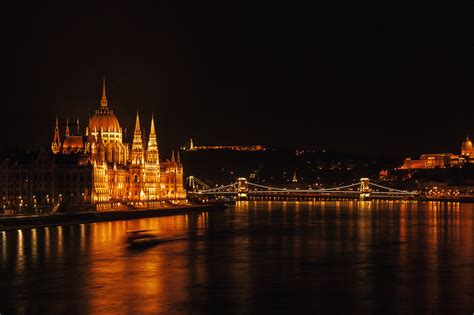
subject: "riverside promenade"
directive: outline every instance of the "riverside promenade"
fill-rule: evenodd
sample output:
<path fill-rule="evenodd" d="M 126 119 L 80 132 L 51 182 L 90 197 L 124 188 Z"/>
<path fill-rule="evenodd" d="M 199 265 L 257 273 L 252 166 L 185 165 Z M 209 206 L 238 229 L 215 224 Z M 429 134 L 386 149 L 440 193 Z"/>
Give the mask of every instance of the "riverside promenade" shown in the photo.
<path fill-rule="evenodd" d="M 101 222 L 134 219 L 165 216 L 188 214 L 189 213 L 197 213 L 225 209 L 224 204 L 204 204 L 202 205 L 184 205 L 170 206 L 165 208 L 147 209 L 122 210 L 108 211 L 92 211 L 82 212 L 60 213 L 35 215 L 15 216 L 10 216 L 0 217 L 0 230 L 8 230 L 24 228 L 30 228 L 72 224 Z"/>

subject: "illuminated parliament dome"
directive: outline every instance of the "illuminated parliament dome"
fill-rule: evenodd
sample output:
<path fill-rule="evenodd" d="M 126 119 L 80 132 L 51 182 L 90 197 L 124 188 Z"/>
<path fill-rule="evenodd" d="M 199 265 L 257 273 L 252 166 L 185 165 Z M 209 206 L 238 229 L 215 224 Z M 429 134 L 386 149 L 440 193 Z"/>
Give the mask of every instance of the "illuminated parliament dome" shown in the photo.
<path fill-rule="evenodd" d="M 117 141 L 122 142 L 122 130 L 118 120 L 111 109 L 108 108 L 108 102 L 106 97 L 105 80 L 104 78 L 103 86 L 101 103 L 100 108 L 96 110 L 94 115 L 90 119 L 88 127 L 88 130 L 96 139 L 100 130 L 104 141 Z"/>
<path fill-rule="evenodd" d="M 102 129 L 104 131 L 118 131 L 121 129 L 118 120 L 111 109 L 106 108 L 101 108 L 96 110 L 94 115 L 91 118 L 89 122 L 89 130 L 94 131 L 98 131 Z"/>
<path fill-rule="evenodd" d="M 104 144 L 105 158 L 106 162 L 111 162 L 123 165 L 127 163 L 128 148 L 122 141 L 122 129 L 117 118 L 111 109 L 109 109 L 106 95 L 105 78 L 103 79 L 102 98 L 100 103 L 100 107 L 96 110 L 94 115 L 90 118 L 86 133 L 88 141 L 89 150 L 93 150 L 96 145 L 100 142 Z"/>

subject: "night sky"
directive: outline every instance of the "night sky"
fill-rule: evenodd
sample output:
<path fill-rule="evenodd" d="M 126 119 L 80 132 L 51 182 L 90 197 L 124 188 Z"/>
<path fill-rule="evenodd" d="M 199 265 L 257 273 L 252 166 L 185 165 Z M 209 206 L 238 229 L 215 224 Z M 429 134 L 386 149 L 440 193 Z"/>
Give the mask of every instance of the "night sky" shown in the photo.
<path fill-rule="evenodd" d="M 79 116 L 84 128 L 88 116 L 99 106 L 102 76 L 106 76 L 109 102 L 123 127 L 132 128 L 136 109 L 140 110 L 143 125 L 148 130 L 151 111 L 157 118 L 160 147 L 164 151 L 183 145 L 191 136 L 196 144 L 262 144 L 270 146 L 304 146 L 358 152 L 406 154 L 449 151 L 457 154 L 461 143 L 467 132 L 474 137 L 474 112 L 472 6 L 426 3 L 335 1 L 296 2 L 228 1 L 202 1 L 104 2 L 87 5 L 83 2 L 55 2 L 17 3 L 7 27 L 11 44 L 3 47 L 14 51 L 14 87 L 8 90 L 7 105 L 2 107 L 1 133 L 10 135 L 2 141 L 7 148 L 50 146 L 56 112 L 63 121 L 68 113 L 71 120 Z"/>

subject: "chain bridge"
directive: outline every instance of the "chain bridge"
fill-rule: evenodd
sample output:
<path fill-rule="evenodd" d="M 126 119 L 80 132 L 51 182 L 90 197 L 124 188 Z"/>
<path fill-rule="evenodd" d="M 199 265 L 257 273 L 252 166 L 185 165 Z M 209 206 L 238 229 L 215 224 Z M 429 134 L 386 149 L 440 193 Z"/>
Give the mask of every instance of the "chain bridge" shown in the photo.
<path fill-rule="evenodd" d="M 300 198 L 304 199 L 308 198 L 325 199 L 358 199 L 362 200 L 371 199 L 411 199 L 417 196 L 419 192 L 412 192 L 388 187 L 370 182 L 370 178 L 361 178 L 359 182 L 348 185 L 330 188 L 308 189 L 294 189 L 274 187 L 249 182 L 246 178 L 238 178 L 236 182 L 219 187 L 211 188 L 202 181 L 191 175 L 188 179 L 188 183 L 195 191 L 188 191 L 188 195 L 199 198 L 215 198 L 230 197 L 238 199 L 271 199 L 278 198 L 285 199 Z"/>

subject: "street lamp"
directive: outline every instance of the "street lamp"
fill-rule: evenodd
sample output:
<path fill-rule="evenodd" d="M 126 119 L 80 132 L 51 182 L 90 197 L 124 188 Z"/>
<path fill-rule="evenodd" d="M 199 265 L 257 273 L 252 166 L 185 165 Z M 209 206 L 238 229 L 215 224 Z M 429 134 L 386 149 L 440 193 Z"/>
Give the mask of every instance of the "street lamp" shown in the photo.
<path fill-rule="evenodd" d="M 35 213 L 37 213 L 37 202 L 36 195 L 31 196 L 33 197 L 34 209 Z"/>

